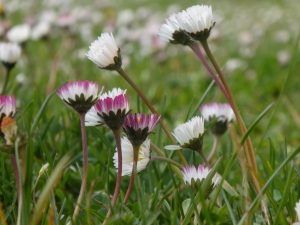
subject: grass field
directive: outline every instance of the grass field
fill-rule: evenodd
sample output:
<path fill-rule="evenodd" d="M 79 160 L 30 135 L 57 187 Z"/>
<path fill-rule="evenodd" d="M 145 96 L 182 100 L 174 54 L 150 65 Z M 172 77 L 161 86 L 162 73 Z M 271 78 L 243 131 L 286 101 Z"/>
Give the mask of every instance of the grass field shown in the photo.
<path fill-rule="evenodd" d="M 85 57 L 90 43 L 104 31 L 113 32 L 120 48 L 125 69 L 154 105 L 172 130 L 179 124 L 198 114 L 199 102 L 203 98 L 203 103 L 227 101 L 215 85 L 205 93 L 212 80 L 202 65 L 189 48 L 179 45 L 164 44 L 156 39 L 159 27 L 170 13 L 179 11 L 194 4 L 211 4 L 217 22 L 208 41 L 217 60 L 221 66 L 248 129 L 259 118 L 251 130 L 250 136 L 254 146 L 263 198 L 257 194 L 249 174 L 244 181 L 239 158 L 236 154 L 236 146 L 229 131 L 223 136 L 217 152 L 218 163 L 215 168 L 231 186 L 230 191 L 218 187 L 205 196 L 205 185 L 191 187 L 185 184 L 167 163 L 153 160 L 136 178 L 134 189 L 127 205 L 122 204 L 130 176 L 123 177 L 119 199 L 107 224 L 267 224 L 260 205 L 262 199 L 266 203 L 270 217 L 270 224 L 291 224 L 297 221 L 295 206 L 300 197 L 299 140 L 300 121 L 299 88 L 300 55 L 299 50 L 299 16 L 300 5 L 297 0 L 241 1 L 147 1 L 62 1 L 54 0 L 47 2 L 21 1 L 3 1 L 6 15 L 0 22 L 1 27 L 5 23 L 12 25 L 28 22 L 32 27 L 40 21 L 43 13 L 51 11 L 54 15 L 50 32 L 45 39 L 29 40 L 22 47 L 22 56 L 12 71 L 6 95 L 15 95 L 17 99 L 17 113 L 18 135 L 22 141 L 18 145 L 21 174 L 24 179 L 22 186 L 23 197 L 21 219 L 18 223 L 18 205 L 16 185 L 9 154 L 5 150 L 4 141 L 1 147 L 0 158 L 0 224 L 35 224 L 33 218 L 41 213 L 41 220 L 38 224 L 67 224 L 74 210 L 81 183 L 82 164 L 81 141 L 79 118 L 75 111 L 66 106 L 54 92 L 65 82 L 77 80 L 93 80 L 108 90 L 117 87 L 127 90 L 131 111 L 136 112 L 150 112 L 134 91 L 116 72 L 101 70 Z M 87 127 L 89 162 L 87 190 L 76 224 L 102 224 L 109 207 L 116 180 L 116 172 L 112 160 L 116 147 L 112 132 L 105 127 Z M 151 136 L 151 141 L 169 157 L 181 163 L 177 155 L 164 150 L 164 146 L 172 144 L 159 125 Z M 188 150 L 181 150 L 190 165 L 202 163 L 202 159 Z M 205 135 L 203 151 L 208 154 L 212 146 L 213 136 Z M 64 165 L 56 166 L 66 154 L 69 158 Z M 56 167 L 58 171 L 53 182 L 50 178 Z M 249 184 L 249 197 L 245 199 L 245 188 Z M 6 36 L 0 32 L 0 40 L 5 42 Z M 46 163 L 50 164 L 45 171 L 40 170 Z M 269 106 L 268 110 L 260 119 L 259 115 Z M 58 22 L 65 22 L 63 16 L 67 18 L 64 26 Z M 244 222 L 240 220 L 247 214 L 247 218 Z M 4 66 L 0 71 L 4 78 Z M 239 135 L 235 122 L 233 126 Z M 41 206 L 41 196 L 45 198 Z M 44 18 L 51 18 L 49 13 Z"/>

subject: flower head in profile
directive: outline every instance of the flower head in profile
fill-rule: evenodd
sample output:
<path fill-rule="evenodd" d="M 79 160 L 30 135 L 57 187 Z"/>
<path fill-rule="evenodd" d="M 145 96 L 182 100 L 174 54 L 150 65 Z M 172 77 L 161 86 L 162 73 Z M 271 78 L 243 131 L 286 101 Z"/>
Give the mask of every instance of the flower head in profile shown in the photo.
<path fill-rule="evenodd" d="M 115 88 L 110 91 L 103 93 L 99 98 L 94 107 L 87 113 L 85 121 L 86 126 L 90 126 L 104 124 L 108 126 L 109 128 L 113 130 L 121 128 L 124 122 L 125 118 L 129 111 L 129 107 L 128 100 L 126 96 L 126 91 L 119 88 Z"/>
<path fill-rule="evenodd" d="M 116 43 L 116 42 L 112 33 L 103 33 L 98 37 L 99 38 L 90 44 L 89 50 L 86 55 L 89 59 L 102 69 L 113 70 L 115 70 L 121 67 L 122 63 L 121 55 L 120 54 L 120 50 Z"/>
<path fill-rule="evenodd" d="M 15 96 L 0 96 L 0 120 L 1 120 L 5 117 L 14 117 L 14 116 L 16 112 L 16 100 Z"/>
<path fill-rule="evenodd" d="M 197 181 L 201 181 L 205 179 L 209 174 L 210 173 L 210 169 L 209 168 L 204 166 L 205 165 L 199 165 L 197 169 L 194 165 L 187 165 L 189 166 L 185 166 L 182 170 L 182 172 L 183 178 L 185 183 L 192 184 L 193 179 L 195 183 Z"/>
<path fill-rule="evenodd" d="M 178 12 L 177 14 L 173 14 L 166 19 L 165 23 L 161 26 L 159 31 L 159 35 L 163 41 L 168 42 L 175 44 L 189 45 L 192 41 L 191 37 L 183 30 L 180 23 L 181 19 L 179 16 Z"/>
<path fill-rule="evenodd" d="M 215 23 L 212 12 L 212 10 L 211 6 L 205 5 L 197 5 L 190 7 L 180 13 L 181 22 L 181 26 L 183 30 L 187 32 L 193 39 L 200 41 L 205 40 L 209 37 L 211 30 L 213 27 Z"/>
<path fill-rule="evenodd" d="M 187 122 L 179 125 L 174 129 L 173 134 L 173 135 L 179 144 L 180 145 L 173 145 L 165 146 L 165 149 L 170 150 L 177 150 L 183 148 L 187 148 L 191 149 L 195 151 L 201 151 L 202 149 L 204 129 L 204 121 L 202 117 L 196 116 Z"/>
<path fill-rule="evenodd" d="M 16 63 L 19 59 L 21 55 L 21 49 L 19 45 L 12 43 L 6 43 L 2 42 L 1 44 L 0 42 L 0 60 L 3 64 L 8 70 L 12 69 L 15 65 Z"/>
<path fill-rule="evenodd" d="M 6 146 L 7 145 L 13 145 L 15 138 L 16 138 L 17 128 L 16 122 L 14 118 L 16 111 L 16 100 L 15 96 L 0 96 L 0 131 L 2 135 L 0 135 L 4 138 Z"/>
<path fill-rule="evenodd" d="M 207 39 L 209 37 L 211 29 L 212 29 L 215 23 L 214 20 L 211 6 L 203 5 L 195 5 L 184 10 L 178 13 L 171 15 L 161 27 L 159 34 L 164 40 L 173 43 L 178 44 L 189 45 L 194 40 L 202 41 Z"/>
<path fill-rule="evenodd" d="M 7 35 L 7 39 L 11 42 L 19 44 L 22 44 L 26 42 L 30 37 L 30 26 L 26 24 L 20 24 L 22 25 L 17 25 L 13 27 L 8 31 Z"/>
<path fill-rule="evenodd" d="M 50 28 L 50 23 L 43 21 L 39 23 L 33 27 L 31 34 L 31 38 L 34 40 L 39 40 L 45 38 L 49 35 L 51 27 Z"/>
<path fill-rule="evenodd" d="M 129 114 L 126 116 L 123 128 L 129 140 L 132 144 L 134 146 L 140 146 L 146 139 L 153 130 L 157 124 L 160 118 L 160 116 L 155 114 L 149 114 L 137 113 L 135 114 Z"/>
<path fill-rule="evenodd" d="M 134 152 L 133 147 L 130 141 L 125 137 L 124 136 L 121 140 L 122 152 L 122 176 L 131 175 L 132 171 L 133 163 L 133 158 Z M 150 158 L 150 140 L 146 139 L 139 148 L 138 155 L 137 168 L 137 172 L 139 172 L 145 169 L 149 162 Z M 118 167 L 118 156 L 117 151 L 116 151 L 113 158 L 115 168 L 117 169 Z"/>
<path fill-rule="evenodd" d="M 73 82 L 69 82 L 60 87 L 57 92 L 58 96 L 66 103 L 73 108 L 80 114 L 85 113 L 95 104 L 98 98 L 98 84 L 94 82 L 88 81 L 77 81 Z"/>
<path fill-rule="evenodd" d="M 226 103 L 210 103 L 202 106 L 200 111 L 204 119 L 210 126 L 211 131 L 214 135 L 219 136 L 223 135 L 226 131 L 228 127 L 228 124 L 232 122 L 235 118 L 234 112 L 233 111 L 230 105 Z"/>
<path fill-rule="evenodd" d="M 190 185 L 194 182 L 200 182 L 206 179 L 209 175 L 211 171 L 212 170 L 205 166 L 200 164 L 197 168 L 193 165 L 189 165 L 184 167 L 181 172 L 182 172 L 183 178 L 185 183 Z M 217 173 L 213 176 L 212 181 L 212 183 L 214 187 L 219 184 L 221 180 L 221 176 Z"/>

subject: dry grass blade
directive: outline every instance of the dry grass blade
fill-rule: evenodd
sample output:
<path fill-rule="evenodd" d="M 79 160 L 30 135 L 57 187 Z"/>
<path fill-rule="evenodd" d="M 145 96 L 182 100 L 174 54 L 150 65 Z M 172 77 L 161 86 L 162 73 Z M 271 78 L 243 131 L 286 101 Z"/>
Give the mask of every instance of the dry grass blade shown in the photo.
<path fill-rule="evenodd" d="M 35 225 L 39 224 L 40 221 L 51 196 L 52 191 L 58 183 L 61 178 L 65 168 L 70 162 L 71 156 L 70 154 L 66 154 L 60 161 L 55 168 L 48 180 L 38 200 L 33 213 L 32 219 L 30 225 Z"/>

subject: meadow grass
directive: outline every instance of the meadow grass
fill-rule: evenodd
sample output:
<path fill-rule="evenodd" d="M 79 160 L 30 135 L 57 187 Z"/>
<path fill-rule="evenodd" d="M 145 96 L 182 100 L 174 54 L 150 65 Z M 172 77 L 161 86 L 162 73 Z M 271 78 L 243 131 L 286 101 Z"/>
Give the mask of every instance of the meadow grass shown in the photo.
<path fill-rule="evenodd" d="M 295 207 L 300 191 L 299 149 L 300 109 L 298 104 L 299 80 L 299 8 L 297 1 L 209 1 L 217 15 L 216 33 L 212 35 L 211 45 L 217 59 L 225 72 L 226 78 L 239 106 L 253 142 L 262 186 L 261 193 L 256 194 L 249 177 L 249 208 L 245 208 L 242 172 L 229 131 L 223 136 L 217 154 L 219 161 L 215 168 L 232 187 L 231 192 L 218 187 L 208 197 L 203 195 L 208 185 L 202 185 L 203 191 L 183 185 L 181 180 L 167 163 L 152 161 L 136 178 L 135 187 L 127 205 L 122 204 L 130 177 L 123 177 L 120 196 L 111 218 L 109 224 L 244 224 L 247 218 L 251 224 L 266 224 L 259 204 L 262 198 L 267 202 L 272 224 L 290 224 L 297 221 Z M 143 7 L 150 11 L 145 18 L 132 23 L 128 29 L 132 31 L 144 26 L 147 20 L 157 15 L 161 23 L 168 14 L 166 9 L 174 3 L 180 9 L 200 2 L 182 2 L 116 1 L 107 6 L 96 8 L 104 18 L 98 25 L 92 24 L 92 36 L 84 40 L 82 31 L 75 24 L 72 31 L 56 30 L 47 40 L 29 41 L 24 48 L 22 59 L 13 70 L 7 93 L 17 97 L 17 113 L 18 133 L 22 138 L 16 151 L 21 159 L 20 164 L 22 177 L 26 176 L 26 181 L 23 185 L 22 225 L 32 224 L 64 224 L 73 213 L 81 182 L 82 165 L 79 117 L 56 96 L 55 89 L 69 80 L 91 80 L 97 82 L 107 90 L 117 86 L 127 90 L 131 108 L 135 112 L 150 112 L 133 91 L 116 72 L 100 70 L 81 53 L 86 52 L 91 38 L 95 39 L 110 21 L 114 21 L 124 9 L 137 10 Z M 214 84 L 206 93 L 211 80 L 201 64 L 196 59 L 190 50 L 182 46 L 168 45 L 144 56 L 138 39 L 132 42 L 124 38 L 120 47 L 125 60 L 130 59 L 126 69 L 159 111 L 171 129 L 190 118 L 196 112 L 199 102 L 226 101 Z M 86 197 L 76 224 L 101 224 L 109 207 L 115 183 L 116 173 L 112 160 L 115 149 L 113 135 L 109 130 L 101 127 L 87 128 L 89 160 L 89 171 Z M 0 224 L 16 224 L 18 214 L 15 181 L 8 154 L 1 151 L 0 158 Z M 13 24 L 23 22 L 25 17 L 41 11 L 44 6 L 40 3 L 31 8 L 19 9 L 8 15 Z M 171 144 L 159 126 L 151 137 L 151 141 L 162 149 L 166 145 Z M 189 163 L 200 164 L 202 160 L 187 150 L 182 150 Z M 207 155 L 212 145 L 212 139 L 208 134 L 204 141 L 204 151 Z M 39 176 L 40 168 L 49 162 L 48 170 Z M 164 151 L 167 155 L 178 161 L 176 154 Z M 116 26 L 113 31 L 117 37 L 122 27 Z M 289 58 L 286 62 L 279 58 L 286 53 Z M 38 215 L 42 222 L 37 223 L 32 219 Z M 98 5 L 90 1 L 83 6 Z M 164 58 L 160 59 L 160 53 L 165 53 Z M 74 6 L 82 4 L 75 1 Z M 234 60 L 239 61 L 232 67 Z M 23 75 L 25 80 L 19 81 Z"/>

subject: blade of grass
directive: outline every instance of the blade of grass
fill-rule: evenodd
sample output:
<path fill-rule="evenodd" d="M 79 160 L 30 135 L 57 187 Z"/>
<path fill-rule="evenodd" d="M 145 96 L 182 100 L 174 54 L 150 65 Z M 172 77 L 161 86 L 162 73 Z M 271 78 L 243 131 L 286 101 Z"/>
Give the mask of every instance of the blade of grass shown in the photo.
<path fill-rule="evenodd" d="M 31 221 L 30 225 L 35 225 L 39 224 L 40 221 L 51 196 L 51 194 L 53 190 L 60 180 L 66 167 L 68 166 L 71 160 L 71 155 L 72 154 L 68 153 L 61 159 L 55 168 L 48 180 L 42 192 L 41 193 L 34 210 Z"/>
<path fill-rule="evenodd" d="M 34 129 L 37 125 L 43 113 L 46 108 L 48 103 L 54 94 L 56 92 L 52 92 L 52 93 L 48 95 L 42 104 L 42 105 L 37 114 L 34 118 L 33 122 L 30 129 L 30 134 L 33 134 L 31 133 L 35 130 Z"/>
<path fill-rule="evenodd" d="M 243 137 L 241 141 L 241 144 L 242 146 L 249 135 L 255 127 L 260 121 L 272 108 L 274 104 L 275 103 L 272 103 L 268 105 L 258 116 L 250 126 Z"/>
<path fill-rule="evenodd" d="M 282 224 L 283 219 L 286 224 L 287 222 L 284 215 L 283 215 L 282 211 L 281 211 L 284 206 L 284 205 L 286 202 L 287 201 L 289 188 L 290 188 L 293 180 L 290 178 L 292 178 L 293 170 L 293 166 L 291 166 L 289 170 L 288 174 L 284 188 L 283 194 L 279 207 L 277 209 L 277 213 L 275 214 L 276 216 L 274 222 L 275 225 L 277 224 L 277 222 L 279 219 L 280 217 L 281 221 L 279 223 Z"/>
<path fill-rule="evenodd" d="M 197 104 L 197 105 L 194 110 L 192 114 L 192 117 L 196 115 L 198 112 L 199 108 L 204 101 L 207 96 L 208 95 L 210 91 L 213 87 L 215 83 L 215 82 L 213 79 L 207 88 Z"/>
<path fill-rule="evenodd" d="M 222 189 L 222 195 L 224 199 L 226 205 L 229 212 L 230 217 L 233 225 L 237 225 L 237 221 L 234 214 L 233 210 L 227 198 L 226 194 Z"/>

